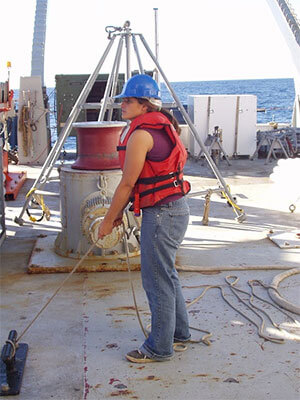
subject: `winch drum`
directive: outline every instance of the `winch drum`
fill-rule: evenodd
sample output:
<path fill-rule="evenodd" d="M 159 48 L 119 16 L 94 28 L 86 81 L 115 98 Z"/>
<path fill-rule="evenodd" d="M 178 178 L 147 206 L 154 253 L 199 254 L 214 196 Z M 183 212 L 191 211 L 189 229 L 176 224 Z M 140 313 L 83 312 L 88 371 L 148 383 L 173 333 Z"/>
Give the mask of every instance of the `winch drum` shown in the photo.
<path fill-rule="evenodd" d="M 73 124 L 73 127 L 76 128 L 77 134 L 77 142 L 78 146 L 77 151 L 77 159 L 72 165 L 72 169 L 87 170 L 107 170 L 120 169 L 117 147 L 119 138 L 123 128 L 126 126 L 126 122 L 112 121 L 88 121 L 86 122 L 78 122 Z"/>
<path fill-rule="evenodd" d="M 91 231 L 92 219 L 101 215 L 92 215 L 97 208 L 109 207 L 109 202 L 121 178 L 122 174 L 121 170 L 92 171 L 88 170 L 77 170 L 73 169 L 69 166 L 63 166 L 60 171 L 60 182 L 61 216 L 62 230 L 58 235 L 55 242 L 55 252 L 60 255 L 73 258 L 78 258 L 82 257 L 91 245 L 91 239 L 96 236 L 94 231 L 92 236 L 86 233 Z M 126 259 L 126 253 L 121 234 L 119 234 L 119 241 L 110 248 L 94 247 L 93 254 L 90 254 L 87 259 L 101 259 L 105 260 L 114 259 Z M 138 241 L 133 233 L 128 237 L 129 255 L 133 257 L 140 254 Z M 132 232 L 135 228 L 139 229 L 139 221 L 128 212 L 128 221 L 125 219 L 128 230 Z M 89 203 L 90 198 L 94 200 Z M 95 198 L 97 203 L 95 206 Z"/>

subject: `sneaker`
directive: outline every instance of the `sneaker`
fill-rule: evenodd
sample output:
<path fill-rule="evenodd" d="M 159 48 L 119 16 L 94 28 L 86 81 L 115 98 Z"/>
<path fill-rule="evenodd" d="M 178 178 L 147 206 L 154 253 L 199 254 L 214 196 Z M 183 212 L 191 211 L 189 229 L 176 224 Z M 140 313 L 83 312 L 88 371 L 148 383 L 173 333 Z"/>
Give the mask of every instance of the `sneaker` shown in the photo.
<path fill-rule="evenodd" d="M 134 363 L 148 363 L 157 361 L 153 359 L 152 359 L 146 355 L 145 355 L 139 350 L 134 350 L 126 354 L 126 359 Z"/>

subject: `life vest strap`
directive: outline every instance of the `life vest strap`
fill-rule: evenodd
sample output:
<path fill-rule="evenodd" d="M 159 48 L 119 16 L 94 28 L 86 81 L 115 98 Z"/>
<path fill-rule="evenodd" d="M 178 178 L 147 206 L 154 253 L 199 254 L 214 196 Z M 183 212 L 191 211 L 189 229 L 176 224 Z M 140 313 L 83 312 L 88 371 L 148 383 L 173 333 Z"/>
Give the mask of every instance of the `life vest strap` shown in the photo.
<path fill-rule="evenodd" d="M 174 177 L 178 177 L 182 172 L 183 171 L 177 171 L 164 175 L 151 177 L 141 178 L 138 179 L 137 183 L 142 184 L 149 184 L 158 183 L 169 179 Z"/>
<path fill-rule="evenodd" d="M 182 185 L 183 181 L 181 180 L 176 180 L 172 182 L 167 184 L 163 185 L 150 189 L 146 190 L 142 192 L 140 192 L 140 198 L 141 198 L 150 194 L 152 194 L 158 191 L 166 189 L 173 187 L 178 187 L 179 185 L 182 189 Z"/>

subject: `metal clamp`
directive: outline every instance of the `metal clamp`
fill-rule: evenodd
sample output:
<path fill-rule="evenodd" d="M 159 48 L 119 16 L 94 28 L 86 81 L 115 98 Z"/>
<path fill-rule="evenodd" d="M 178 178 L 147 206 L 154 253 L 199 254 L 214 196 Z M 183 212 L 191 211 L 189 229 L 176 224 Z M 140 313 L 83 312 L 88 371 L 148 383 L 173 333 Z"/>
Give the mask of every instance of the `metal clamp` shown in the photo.
<path fill-rule="evenodd" d="M 124 29 L 122 27 L 108 26 L 107 27 L 106 25 L 105 30 L 108 34 L 108 39 L 111 39 L 112 34 L 116 32 L 120 32 Z"/>
<path fill-rule="evenodd" d="M 8 337 L 3 347 L 1 352 L 0 367 L 0 375 L 1 379 L 0 386 L 0 396 L 14 395 L 19 394 L 20 391 L 25 363 L 28 350 L 28 345 L 24 343 L 17 344 L 17 333 L 15 330 L 11 330 Z"/>

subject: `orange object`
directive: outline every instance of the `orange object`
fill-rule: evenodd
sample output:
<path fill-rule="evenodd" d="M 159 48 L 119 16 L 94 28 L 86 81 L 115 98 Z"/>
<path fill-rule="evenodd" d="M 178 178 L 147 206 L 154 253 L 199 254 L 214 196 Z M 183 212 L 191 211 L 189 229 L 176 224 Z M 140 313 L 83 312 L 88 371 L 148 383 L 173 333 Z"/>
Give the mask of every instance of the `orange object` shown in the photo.
<path fill-rule="evenodd" d="M 3 84 L 3 89 L 1 90 L 2 94 L 1 92 L 0 104 L 3 106 L 0 108 L 0 112 L 4 112 L 12 110 L 11 109 L 12 100 L 14 95 L 14 94 L 13 90 L 9 90 L 9 83 L 8 81 Z"/>
<path fill-rule="evenodd" d="M 5 176 L 5 180 L 4 184 L 5 190 L 5 200 L 7 201 L 11 200 L 15 200 L 20 190 L 24 183 L 27 178 L 27 173 L 25 172 L 16 172 L 14 173 L 8 172 L 8 152 L 4 150 L 3 151 L 3 172 Z"/>

